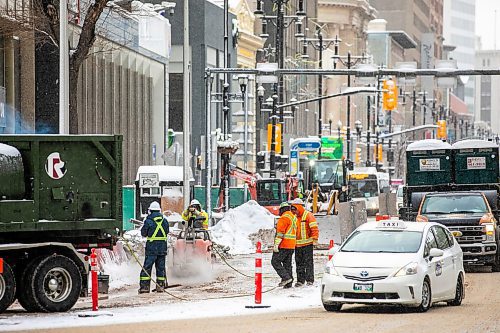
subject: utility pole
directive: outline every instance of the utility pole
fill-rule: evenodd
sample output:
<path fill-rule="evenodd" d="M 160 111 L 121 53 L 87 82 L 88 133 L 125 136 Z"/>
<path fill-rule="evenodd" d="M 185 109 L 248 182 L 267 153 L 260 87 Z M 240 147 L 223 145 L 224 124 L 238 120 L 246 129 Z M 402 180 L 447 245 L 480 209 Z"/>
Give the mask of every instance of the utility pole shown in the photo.
<path fill-rule="evenodd" d="M 316 32 L 317 38 L 303 38 L 303 45 L 302 58 L 308 58 L 307 49 L 308 44 L 318 51 L 318 68 L 323 70 L 323 52 L 327 49 L 333 44 L 337 45 L 337 51 L 338 49 L 338 44 L 340 41 L 336 36 L 335 39 L 324 39 L 320 27 L 317 27 Z M 318 136 L 321 140 L 322 135 L 323 123 L 322 99 L 318 99 Z M 318 76 L 318 95 L 321 96 L 323 95 L 323 77 L 320 73 Z M 318 152 L 318 158 L 321 159 L 321 146 Z"/>
<path fill-rule="evenodd" d="M 261 37 L 265 38 L 268 37 L 267 31 L 268 21 L 276 26 L 275 37 L 275 57 L 279 69 L 284 69 L 284 64 L 285 60 L 284 55 L 284 30 L 290 26 L 294 22 L 301 26 L 302 22 L 302 17 L 306 15 L 304 9 L 304 0 L 298 0 L 298 7 L 295 16 L 291 15 L 285 15 L 285 9 L 291 0 L 274 0 L 267 2 L 273 5 L 273 12 L 276 12 L 276 15 L 266 15 L 264 12 L 264 0 L 257 0 L 254 14 L 262 19 L 262 32 Z M 277 144 L 275 139 L 277 123 L 281 125 L 280 138 L 281 145 L 278 153 L 283 154 L 284 116 L 284 110 L 282 107 L 278 112 L 278 105 L 282 104 L 284 100 L 284 83 L 282 74 L 277 75 L 278 82 L 274 84 L 273 91 L 273 112 L 271 117 L 272 129 L 272 138 L 270 156 L 270 162 L 271 168 L 270 177 L 276 177 L 276 170 L 273 170 L 276 164 L 276 153 L 275 149 Z M 275 120 L 277 116 L 278 121 Z"/>
<path fill-rule="evenodd" d="M 190 77 L 191 79 L 190 71 L 191 67 L 190 64 L 191 56 L 189 50 L 189 0 L 184 0 L 183 13 L 184 24 L 183 35 L 183 74 L 183 122 L 183 151 L 184 155 L 183 162 L 183 190 L 184 208 L 188 207 L 190 200 L 190 172 L 191 162 L 190 139 L 191 133 L 190 129 L 191 123 L 190 86 Z"/>

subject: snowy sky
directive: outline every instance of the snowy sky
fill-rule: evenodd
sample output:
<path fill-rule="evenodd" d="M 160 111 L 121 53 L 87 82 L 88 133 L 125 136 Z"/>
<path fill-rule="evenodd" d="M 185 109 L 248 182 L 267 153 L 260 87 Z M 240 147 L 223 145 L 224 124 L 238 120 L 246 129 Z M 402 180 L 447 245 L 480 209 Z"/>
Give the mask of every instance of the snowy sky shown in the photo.
<path fill-rule="evenodd" d="M 476 0 L 476 34 L 481 37 L 482 45 L 482 49 L 489 50 L 494 49 L 495 45 L 494 41 L 496 36 L 496 49 L 500 49 L 500 0 Z M 494 33 L 495 21 L 495 13 L 496 15 L 496 34 Z"/>

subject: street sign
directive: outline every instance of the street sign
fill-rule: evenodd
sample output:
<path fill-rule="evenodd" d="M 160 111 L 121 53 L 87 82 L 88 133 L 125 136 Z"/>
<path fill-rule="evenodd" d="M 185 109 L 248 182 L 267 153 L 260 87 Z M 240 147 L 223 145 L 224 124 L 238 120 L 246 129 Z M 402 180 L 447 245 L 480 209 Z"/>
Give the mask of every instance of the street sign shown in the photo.
<path fill-rule="evenodd" d="M 301 150 L 315 150 L 320 148 L 321 144 L 320 142 L 299 142 L 298 144 L 298 148 Z"/>

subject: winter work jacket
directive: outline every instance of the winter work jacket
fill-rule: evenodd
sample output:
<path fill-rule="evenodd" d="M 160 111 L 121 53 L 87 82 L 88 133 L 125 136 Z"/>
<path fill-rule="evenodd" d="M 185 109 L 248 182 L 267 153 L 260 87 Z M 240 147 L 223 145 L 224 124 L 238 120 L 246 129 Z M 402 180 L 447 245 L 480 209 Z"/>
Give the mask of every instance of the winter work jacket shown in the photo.
<path fill-rule="evenodd" d="M 191 212 L 187 209 L 183 211 L 182 215 L 182 219 L 187 222 L 192 217 L 196 218 L 202 216 L 200 217 L 204 217 L 202 224 L 203 229 L 208 230 L 209 225 L 208 220 L 208 214 L 204 211 L 198 212 L 198 216 L 196 213 L 197 212 Z"/>
<path fill-rule="evenodd" d="M 291 212 L 287 211 L 279 217 L 276 227 L 276 231 L 275 244 L 284 249 L 295 249 L 296 243 L 297 217 Z"/>
<path fill-rule="evenodd" d="M 160 212 L 153 212 L 147 216 L 141 229 L 141 235 L 147 238 L 145 254 L 148 255 L 165 255 L 167 252 L 167 235 L 169 232 L 169 227 L 168 222 Z"/>
<path fill-rule="evenodd" d="M 319 236 L 319 230 L 317 222 L 313 214 L 305 209 L 302 205 L 293 205 L 297 208 L 300 218 L 301 216 L 300 222 L 297 227 L 296 247 L 301 247 L 313 244 L 313 242 L 318 240 Z"/>

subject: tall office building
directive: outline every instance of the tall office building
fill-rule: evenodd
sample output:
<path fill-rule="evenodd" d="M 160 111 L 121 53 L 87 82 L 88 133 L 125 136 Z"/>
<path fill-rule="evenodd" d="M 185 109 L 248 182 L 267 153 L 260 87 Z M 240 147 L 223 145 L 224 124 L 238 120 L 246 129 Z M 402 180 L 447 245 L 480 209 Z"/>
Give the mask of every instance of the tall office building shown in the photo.
<path fill-rule="evenodd" d="M 457 60 L 458 68 L 465 69 L 471 69 L 475 67 L 475 0 L 444 0 L 444 43 L 448 45 L 456 46 L 454 50 L 449 53 L 449 58 Z M 454 92 L 458 97 L 464 100 L 468 107 L 468 112 L 472 113 L 474 109 L 474 76 L 458 78 L 457 87 Z"/>

